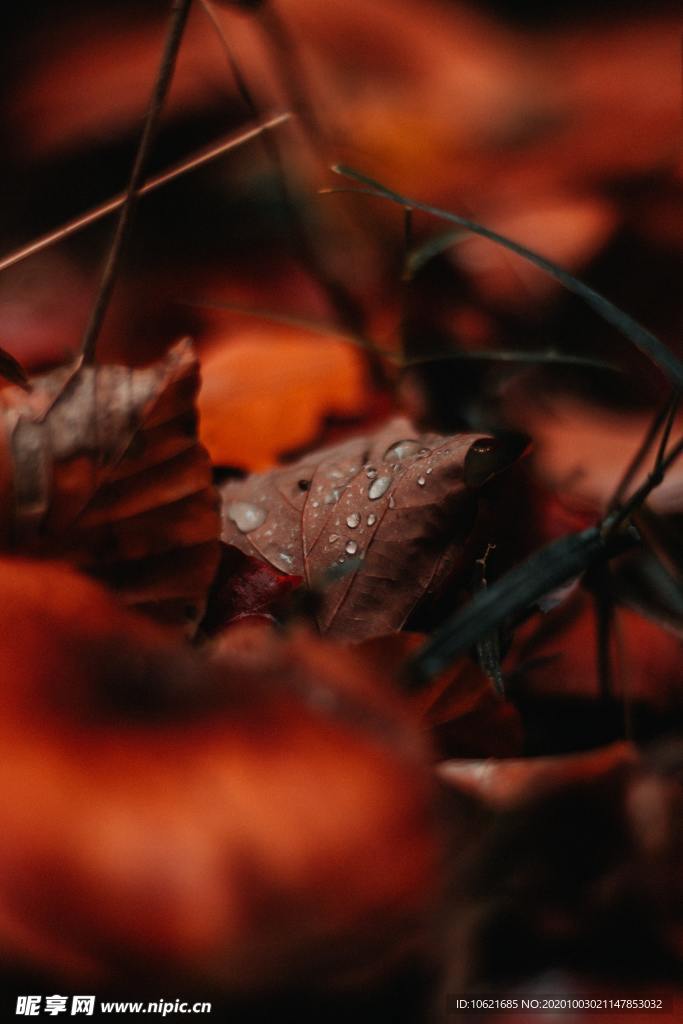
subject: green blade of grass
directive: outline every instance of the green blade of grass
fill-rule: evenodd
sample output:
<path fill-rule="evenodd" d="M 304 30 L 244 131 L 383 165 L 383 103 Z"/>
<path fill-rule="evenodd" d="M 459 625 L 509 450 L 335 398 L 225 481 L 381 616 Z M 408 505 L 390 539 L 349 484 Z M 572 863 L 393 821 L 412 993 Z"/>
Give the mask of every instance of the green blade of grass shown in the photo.
<path fill-rule="evenodd" d="M 611 553 L 598 526 L 561 538 L 540 549 L 529 558 L 477 593 L 468 604 L 453 616 L 429 639 L 412 660 L 410 667 L 410 675 L 414 685 L 418 687 L 440 673 L 458 657 L 474 647 L 481 638 L 489 634 L 507 619 L 527 610 L 543 596 L 580 574 L 600 557 Z M 624 537 L 613 539 L 623 546 Z"/>
<path fill-rule="evenodd" d="M 364 193 L 391 201 L 403 207 L 408 207 L 449 222 L 505 248 L 533 264 L 578 296 L 603 319 L 614 327 L 651 360 L 673 384 L 678 389 L 683 389 L 683 363 L 668 349 L 664 343 L 637 321 L 600 294 L 559 266 L 546 258 L 518 243 L 469 219 L 424 202 L 403 196 L 369 177 L 344 165 L 334 165 L 332 169 L 336 173 L 366 186 Z"/>

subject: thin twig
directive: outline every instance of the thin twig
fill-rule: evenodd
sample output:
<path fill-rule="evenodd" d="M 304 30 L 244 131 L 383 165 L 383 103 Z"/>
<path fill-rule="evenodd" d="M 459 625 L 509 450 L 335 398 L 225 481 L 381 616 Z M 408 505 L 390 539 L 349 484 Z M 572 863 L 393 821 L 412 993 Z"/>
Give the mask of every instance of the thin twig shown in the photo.
<path fill-rule="evenodd" d="M 647 457 L 666 418 L 671 408 L 672 401 L 669 397 L 664 405 L 658 409 L 653 417 L 644 437 L 625 470 L 614 492 L 607 505 L 608 511 L 612 511 L 619 506 L 638 472 Z"/>
<path fill-rule="evenodd" d="M 91 363 L 94 358 L 97 341 L 111 298 L 119 271 L 126 242 L 129 236 L 135 207 L 139 191 L 144 182 L 149 159 L 157 136 L 160 118 L 172 79 L 192 0 L 173 0 L 163 52 L 126 194 L 102 274 L 98 290 L 89 321 L 85 331 L 82 346 L 83 363 Z"/>
<path fill-rule="evenodd" d="M 681 438 L 665 457 L 663 457 L 648 476 L 644 483 L 638 488 L 624 505 L 606 517 L 602 525 L 602 536 L 606 537 L 614 533 L 625 520 L 645 502 L 651 491 L 661 484 L 667 471 L 680 456 L 683 452 L 683 438 Z"/>
<path fill-rule="evenodd" d="M 162 186 L 208 163 L 288 121 L 292 115 L 286 112 L 271 118 L 256 126 L 231 135 L 151 178 L 137 192 L 138 197 L 144 196 Z M 67 238 L 121 208 L 126 200 L 126 193 L 120 193 L 83 214 L 0 259 L 0 271 L 7 269 Z"/>

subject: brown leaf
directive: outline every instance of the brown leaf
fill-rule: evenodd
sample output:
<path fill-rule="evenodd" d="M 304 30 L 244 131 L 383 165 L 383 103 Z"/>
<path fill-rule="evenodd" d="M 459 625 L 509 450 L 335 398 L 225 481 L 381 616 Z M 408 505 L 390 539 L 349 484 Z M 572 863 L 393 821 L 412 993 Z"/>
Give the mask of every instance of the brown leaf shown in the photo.
<path fill-rule="evenodd" d="M 194 402 L 199 382 L 197 361 L 189 342 L 180 342 L 160 362 L 144 369 L 110 366 L 63 368 L 33 380 L 30 394 L 9 387 L 0 393 L 0 480 L 6 517 L 1 524 L 0 543 L 6 550 L 65 558 L 108 583 L 128 602 L 159 619 L 192 632 L 201 619 L 219 555 L 217 503 L 208 456 L 197 440 Z"/>
<path fill-rule="evenodd" d="M 325 584 L 317 622 L 321 631 L 333 636 L 359 640 L 400 629 L 425 595 L 438 590 L 446 579 L 463 568 L 464 547 L 476 517 L 476 491 L 464 483 L 465 461 L 468 456 L 471 471 L 478 435 L 418 435 L 406 419 L 395 419 L 370 436 L 356 438 L 305 457 L 295 464 L 223 486 L 223 541 L 265 560 L 280 571 L 303 576 L 307 584 L 317 587 L 330 571 L 349 568 L 346 574 Z"/>
<path fill-rule="evenodd" d="M 421 946 L 425 911 L 434 892 L 436 841 L 431 811 L 431 784 L 423 745 L 400 700 L 353 653 L 306 634 L 284 638 L 268 628 L 234 626 L 213 660 L 169 639 L 167 633 L 122 608 L 105 590 L 68 568 L 5 558 L 0 564 L 0 605 L 4 640 L 0 648 L 0 789 L 4 795 L 0 812 L 0 941 L 5 962 L 75 983 L 118 984 L 141 978 L 217 986 L 232 991 L 295 981 L 324 985 L 347 969 L 375 969 Z"/>

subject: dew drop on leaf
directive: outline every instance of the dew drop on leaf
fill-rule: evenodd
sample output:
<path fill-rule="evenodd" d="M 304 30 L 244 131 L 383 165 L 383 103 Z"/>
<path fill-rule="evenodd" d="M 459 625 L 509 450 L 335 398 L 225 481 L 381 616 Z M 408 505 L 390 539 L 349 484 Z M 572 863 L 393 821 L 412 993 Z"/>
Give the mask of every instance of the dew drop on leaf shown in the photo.
<path fill-rule="evenodd" d="M 370 500 L 376 500 L 382 497 L 388 489 L 392 481 L 391 476 L 379 476 L 373 481 L 368 490 L 368 496 Z"/>
<path fill-rule="evenodd" d="M 231 503 L 227 509 L 227 515 L 230 520 L 235 523 L 239 531 L 246 534 L 260 527 L 265 521 L 267 517 L 267 511 L 262 507 L 249 502 L 237 501 Z"/>
<path fill-rule="evenodd" d="M 354 541 L 348 541 L 345 547 L 346 554 L 353 555 L 357 552 L 358 548 L 358 544 Z"/>
<path fill-rule="evenodd" d="M 383 461 L 390 462 L 400 461 L 420 452 L 421 446 L 417 440 L 411 439 L 400 440 L 391 445 L 385 452 L 383 456 Z"/>
<path fill-rule="evenodd" d="M 346 523 L 349 528 L 353 529 L 359 526 L 361 518 L 358 512 L 353 512 L 346 517 Z"/>

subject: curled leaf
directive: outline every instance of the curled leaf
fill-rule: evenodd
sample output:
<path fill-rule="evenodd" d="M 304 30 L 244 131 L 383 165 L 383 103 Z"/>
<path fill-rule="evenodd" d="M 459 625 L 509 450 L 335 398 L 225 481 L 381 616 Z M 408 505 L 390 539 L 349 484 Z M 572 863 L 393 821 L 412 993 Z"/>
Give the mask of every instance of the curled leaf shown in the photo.
<path fill-rule="evenodd" d="M 294 464 L 238 482 L 230 482 L 223 487 L 223 541 L 266 561 L 281 572 L 301 575 L 309 586 L 316 587 L 321 579 L 327 580 L 316 620 L 321 631 L 337 637 L 359 640 L 400 629 L 418 604 L 464 566 L 464 549 L 476 516 L 476 491 L 465 482 L 465 463 L 471 448 L 483 439 L 473 434 L 452 435 L 418 434 L 408 421 L 399 417 L 367 437 L 359 437 L 312 454 Z M 330 580 L 330 571 L 348 562 L 358 560 L 353 570 Z M 494 472 L 488 452 L 485 477 Z"/>
<path fill-rule="evenodd" d="M 0 482 L 4 511 L 0 544 L 5 550 L 66 559 L 117 589 L 124 600 L 159 619 L 192 632 L 201 618 L 219 557 L 217 497 L 212 485 L 209 458 L 197 439 L 195 401 L 199 381 L 198 364 L 190 343 L 181 341 L 160 362 L 144 369 L 110 366 L 66 368 L 33 379 L 29 395 L 10 387 L 0 393 Z"/>

